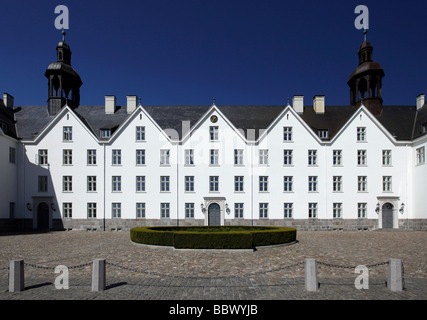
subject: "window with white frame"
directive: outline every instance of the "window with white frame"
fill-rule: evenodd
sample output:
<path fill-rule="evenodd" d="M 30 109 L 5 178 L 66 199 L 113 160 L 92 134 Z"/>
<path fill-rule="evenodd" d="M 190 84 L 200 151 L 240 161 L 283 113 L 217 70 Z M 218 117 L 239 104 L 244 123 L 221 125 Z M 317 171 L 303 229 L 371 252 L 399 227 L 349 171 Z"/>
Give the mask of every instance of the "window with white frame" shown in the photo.
<path fill-rule="evenodd" d="M 328 139 L 329 137 L 329 130 L 327 129 L 319 129 L 318 132 L 318 137 L 321 139 Z"/>
<path fill-rule="evenodd" d="M 185 165 L 194 165 L 194 150 L 192 149 L 186 149 L 185 152 Z"/>
<path fill-rule="evenodd" d="M 145 149 L 140 149 L 136 150 L 136 165 L 138 166 L 142 166 L 146 164 L 146 154 Z"/>
<path fill-rule="evenodd" d="M 38 192 L 47 192 L 48 190 L 48 177 L 46 176 L 38 176 Z"/>
<path fill-rule="evenodd" d="M 421 148 L 416 149 L 416 157 L 417 165 L 425 164 L 425 147 L 421 147 Z"/>
<path fill-rule="evenodd" d="M 390 150 L 382 150 L 382 165 L 385 166 L 391 166 L 392 164 L 392 151 Z"/>
<path fill-rule="evenodd" d="M 217 176 L 210 176 L 209 179 L 209 191 L 212 192 L 218 192 L 219 190 L 219 177 Z"/>
<path fill-rule="evenodd" d="M 121 176 L 112 176 L 112 192 L 121 192 Z"/>
<path fill-rule="evenodd" d="M 95 176 L 87 176 L 87 192 L 96 192 L 97 190 L 97 177 Z"/>
<path fill-rule="evenodd" d="M 383 176 L 383 192 L 392 192 L 392 177 L 390 176 Z"/>
<path fill-rule="evenodd" d="M 194 218 L 194 213 L 195 207 L 194 203 L 185 203 L 185 218 Z"/>
<path fill-rule="evenodd" d="M 170 150 L 160 150 L 160 165 L 170 165 Z"/>
<path fill-rule="evenodd" d="M 268 150 L 264 149 L 265 150 L 259 150 L 259 165 L 268 165 Z"/>
<path fill-rule="evenodd" d="M 136 141 L 145 141 L 145 127 L 143 126 L 137 126 L 136 129 Z"/>
<path fill-rule="evenodd" d="M 87 150 L 87 165 L 95 165 L 97 164 L 96 157 L 96 150 L 92 149 L 88 149 L 90 150 Z"/>
<path fill-rule="evenodd" d="M 357 141 L 360 142 L 365 142 L 366 140 L 366 127 L 358 127 L 357 130 Z"/>
<path fill-rule="evenodd" d="M 311 192 L 317 192 L 318 190 L 318 177 L 316 176 L 309 176 L 308 179 L 308 191 Z"/>
<path fill-rule="evenodd" d="M 193 176 L 185 176 L 185 192 L 194 192 L 194 185 L 195 177 Z"/>
<path fill-rule="evenodd" d="M 358 176 L 358 192 L 367 192 L 367 176 Z"/>
<path fill-rule="evenodd" d="M 219 150 L 217 149 L 210 149 L 210 164 L 211 166 L 215 166 L 219 165 Z"/>
<path fill-rule="evenodd" d="M 342 150 L 333 150 L 333 165 L 336 166 L 341 166 L 343 164 L 342 157 Z"/>
<path fill-rule="evenodd" d="M 121 150 L 115 149 L 116 150 L 112 150 L 112 165 L 121 165 Z"/>
<path fill-rule="evenodd" d="M 63 217 L 66 218 L 72 218 L 72 203 L 65 202 L 67 203 L 63 203 Z"/>
<path fill-rule="evenodd" d="M 210 141 L 218 141 L 219 137 L 218 139 L 218 130 L 219 130 L 218 126 L 210 126 L 209 130 L 210 134 Z"/>
<path fill-rule="evenodd" d="M 283 162 L 284 166 L 289 166 L 293 165 L 293 150 L 284 150 L 283 157 Z"/>
<path fill-rule="evenodd" d="M 72 192 L 72 176 L 63 176 L 63 192 Z"/>
<path fill-rule="evenodd" d="M 366 218 L 367 216 L 367 203 L 358 203 L 358 218 Z"/>
<path fill-rule="evenodd" d="M 38 164 L 41 165 L 48 165 L 48 150 L 46 149 L 39 149 L 38 152 Z"/>
<path fill-rule="evenodd" d="M 70 149 L 67 149 L 63 150 L 63 165 L 72 165 L 72 150 Z"/>
<path fill-rule="evenodd" d="M 284 203 L 284 217 L 285 219 L 289 219 L 293 217 L 293 203 Z"/>
<path fill-rule="evenodd" d="M 243 218 L 244 210 L 244 203 L 235 203 L 234 206 L 234 217 L 237 219 L 241 219 Z"/>
<path fill-rule="evenodd" d="M 311 166 L 316 166 L 317 164 L 317 150 L 308 150 L 308 165 Z"/>
<path fill-rule="evenodd" d="M 121 218 L 121 203 L 112 203 L 112 218 Z"/>
<path fill-rule="evenodd" d="M 365 150 L 357 150 L 357 165 L 360 166 L 366 166 L 367 164 L 367 151 Z"/>
<path fill-rule="evenodd" d="M 161 203 L 160 206 L 160 211 L 161 217 L 162 219 L 166 219 L 170 218 L 170 203 Z"/>
<path fill-rule="evenodd" d="M 342 192 L 342 176 L 333 176 L 333 192 Z"/>
<path fill-rule="evenodd" d="M 342 203 L 333 203 L 333 217 L 334 219 L 338 219 L 342 218 Z"/>
<path fill-rule="evenodd" d="M 70 126 L 64 126 L 63 129 L 63 141 L 72 141 L 73 137 L 72 136 L 72 127 Z"/>
<path fill-rule="evenodd" d="M 146 204 L 144 203 L 136 203 L 136 218 L 145 218 L 146 216 Z"/>
<path fill-rule="evenodd" d="M 239 149 L 234 149 L 234 165 L 239 166 L 244 165 L 243 156 L 243 150 Z"/>
<path fill-rule="evenodd" d="M 317 218 L 317 216 L 318 204 L 316 203 L 309 203 L 308 206 L 308 217 L 311 218 Z"/>
<path fill-rule="evenodd" d="M 268 192 L 268 176 L 260 176 L 259 179 L 259 192 Z"/>
<path fill-rule="evenodd" d="M 146 190 L 146 177 L 144 176 L 136 176 L 136 192 L 145 192 Z"/>
<path fill-rule="evenodd" d="M 284 127 L 283 130 L 283 140 L 286 142 L 291 142 L 293 138 L 293 128 L 291 127 Z"/>
<path fill-rule="evenodd" d="M 237 192 L 243 192 L 244 190 L 244 177 L 242 176 L 235 176 L 234 179 L 234 191 Z"/>
<path fill-rule="evenodd" d="M 97 216 L 97 204 L 95 203 L 87 203 L 87 217 L 90 218 L 96 218 Z"/>
<path fill-rule="evenodd" d="M 291 176 L 284 176 L 284 192 L 293 192 L 293 177 Z"/>
<path fill-rule="evenodd" d="M 268 217 L 268 203 L 259 203 L 259 218 L 262 219 L 267 219 Z"/>
<path fill-rule="evenodd" d="M 160 179 L 160 191 L 163 192 L 169 192 L 170 190 L 170 177 L 168 176 L 161 176 Z"/>
<path fill-rule="evenodd" d="M 100 138 L 105 139 L 107 139 L 111 137 L 111 129 L 100 129 Z"/>

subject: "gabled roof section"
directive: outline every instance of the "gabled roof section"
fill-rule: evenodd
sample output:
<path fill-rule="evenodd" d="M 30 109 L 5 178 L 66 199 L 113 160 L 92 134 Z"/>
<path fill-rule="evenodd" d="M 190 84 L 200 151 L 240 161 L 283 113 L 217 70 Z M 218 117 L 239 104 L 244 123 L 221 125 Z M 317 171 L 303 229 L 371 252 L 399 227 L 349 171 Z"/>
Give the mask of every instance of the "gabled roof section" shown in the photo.
<path fill-rule="evenodd" d="M 397 141 L 408 141 L 412 140 L 412 135 L 414 123 L 416 116 L 416 105 L 412 106 L 383 106 L 382 112 L 376 117 L 377 119 Z"/>
<path fill-rule="evenodd" d="M 425 103 L 423 107 L 417 110 L 416 120 L 414 122 L 413 134 L 412 139 L 416 139 L 427 134 L 427 103 Z"/>

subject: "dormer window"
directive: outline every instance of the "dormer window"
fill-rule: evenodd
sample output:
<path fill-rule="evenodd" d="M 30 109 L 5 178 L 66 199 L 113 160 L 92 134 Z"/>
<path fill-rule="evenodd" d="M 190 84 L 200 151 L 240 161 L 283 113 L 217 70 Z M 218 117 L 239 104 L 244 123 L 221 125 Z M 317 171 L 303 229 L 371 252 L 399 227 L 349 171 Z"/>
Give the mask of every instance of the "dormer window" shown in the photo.
<path fill-rule="evenodd" d="M 100 137 L 103 138 L 107 139 L 110 138 L 111 134 L 111 129 L 101 129 L 100 132 Z"/>
<path fill-rule="evenodd" d="M 421 128 L 421 133 L 423 134 L 427 133 L 427 123 L 424 123 Z"/>
<path fill-rule="evenodd" d="M 324 139 L 328 139 L 329 137 L 329 131 L 326 129 L 320 129 L 319 131 L 318 129 L 318 134 L 319 138 Z"/>

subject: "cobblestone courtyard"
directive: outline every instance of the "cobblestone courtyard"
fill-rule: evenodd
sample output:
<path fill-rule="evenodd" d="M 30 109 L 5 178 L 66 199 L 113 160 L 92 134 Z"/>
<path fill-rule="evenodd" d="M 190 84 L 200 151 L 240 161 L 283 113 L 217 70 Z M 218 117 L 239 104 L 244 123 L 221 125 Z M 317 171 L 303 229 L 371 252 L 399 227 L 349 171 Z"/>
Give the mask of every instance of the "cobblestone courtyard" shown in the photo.
<path fill-rule="evenodd" d="M 129 232 L 99 232 L 72 231 L 17 235 L 0 235 L 0 300 L 121 300 L 125 299 L 156 300 L 367 300 L 425 300 L 427 296 L 427 232 L 384 232 L 380 231 L 364 232 L 298 232 L 297 243 L 289 246 L 261 249 L 254 251 L 196 251 L 138 246 L 129 241 Z M 405 290 L 401 292 L 390 292 L 385 285 L 387 278 L 387 263 L 389 258 L 401 259 L 404 267 Z M 8 262 L 14 259 L 23 259 L 25 263 L 25 290 L 18 293 L 8 293 Z M 107 260 L 107 289 L 102 292 L 91 292 L 92 261 L 99 258 Z M 318 264 L 319 291 L 314 293 L 305 291 L 304 280 L 304 263 L 305 258 L 315 258 L 318 262 L 332 265 Z M 353 267 L 359 265 L 375 265 L 369 268 L 369 290 L 357 290 L 354 285 L 356 277 Z M 55 278 L 54 267 L 65 264 L 69 269 L 69 290 L 56 290 L 54 284 Z"/>

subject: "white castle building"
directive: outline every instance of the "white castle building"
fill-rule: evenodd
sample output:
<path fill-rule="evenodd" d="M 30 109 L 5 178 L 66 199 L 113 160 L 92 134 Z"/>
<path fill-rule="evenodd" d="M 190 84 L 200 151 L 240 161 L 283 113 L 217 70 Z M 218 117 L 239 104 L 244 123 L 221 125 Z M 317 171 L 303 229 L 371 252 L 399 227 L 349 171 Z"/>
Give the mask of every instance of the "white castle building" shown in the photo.
<path fill-rule="evenodd" d="M 15 106 L 12 95 L 5 93 L 0 101 L 0 169 L 2 181 L 0 196 L 0 229 L 5 230 L 83 229 L 98 230 L 123 229 L 147 225 L 272 225 L 292 226 L 302 230 L 368 230 L 392 228 L 396 229 L 427 230 L 427 167 L 425 157 L 427 142 L 427 106 L 424 95 L 419 95 L 412 106 L 383 106 L 382 93 L 382 80 L 384 73 L 380 65 L 372 60 L 372 45 L 365 41 L 359 49 L 359 65 L 349 78 L 350 105 L 329 106 L 324 96 L 317 96 L 307 105 L 305 96 L 295 96 L 287 106 L 221 106 L 214 103 L 210 106 L 144 106 L 136 96 L 127 96 L 127 106 L 117 106 L 115 96 L 105 96 L 105 106 L 81 106 L 79 89 L 83 82 L 71 65 L 71 50 L 64 38 L 57 46 L 57 61 L 50 64 L 46 71 L 49 89 L 47 106 Z"/>

